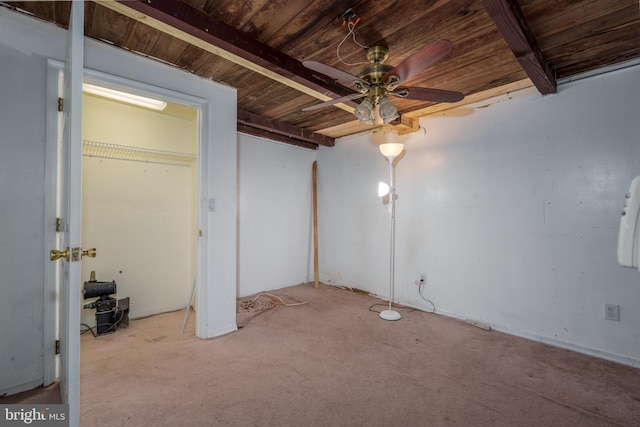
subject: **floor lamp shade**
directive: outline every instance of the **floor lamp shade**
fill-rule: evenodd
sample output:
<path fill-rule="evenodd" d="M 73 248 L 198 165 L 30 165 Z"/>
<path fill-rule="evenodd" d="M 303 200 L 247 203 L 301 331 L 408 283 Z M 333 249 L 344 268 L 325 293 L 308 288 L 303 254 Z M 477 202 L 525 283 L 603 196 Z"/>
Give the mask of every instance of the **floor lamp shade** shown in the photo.
<path fill-rule="evenodd" d="M 379 149 L 383 156 L 391 160 L 399 155 L 403 150 L 403 144 L 399 143 L 387 143 L 379 145 Z"/>

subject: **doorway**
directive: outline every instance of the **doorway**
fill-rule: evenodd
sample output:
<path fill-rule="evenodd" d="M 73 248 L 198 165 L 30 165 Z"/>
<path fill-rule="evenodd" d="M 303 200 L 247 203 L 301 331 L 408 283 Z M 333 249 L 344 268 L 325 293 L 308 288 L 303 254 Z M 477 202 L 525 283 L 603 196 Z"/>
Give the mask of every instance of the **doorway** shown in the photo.
<path fill-rule="evenodd" d="M 204 254 L 199 239 L 199 223 L 202 219 L 200 193 L 207 190 L 202 183 L 205 168 L 200 162 L 208 147 L 201 143 L 208 118 L 201 113 L 207 101 L 189 95 L 155 87 L 96 71 L 84 69 L 84 81 L 99 85 L 103 83 L 109 87 L 162 97 L 168 104 L 163 113 L 150 120 L 143 120 L 145 114 L 149 117 L 150 111 L 134 111 L 130 105 L 107 99 L 84 99 L 88 106 L 105 106 L 87 111 L 94 124 L 86 127 L 97 132 L 83 136 L 85 140 L 106 138 L 114 141 L 105 143 L 87 142 L 82 144 L 83 166 L 93 177 L 82 176 L 77 179 L 92 181 L 85 190 L 102 186 L 112 190 L 104 195 L 112 203 L 116 197 L 137 197 L 149 201 L 151 194 L 158 194 L 159 187 L 152 185 L 155 178 L 162 183 L 162 194 L 180 194 L 181 199 L 168 198 L 170 214 L 154 205 L 155 211 L 141 214 L 147 218 L 156 215 L 168 218 L 172 226 L 163 226 L 161 241 L 181 253 L 172 257 L 173 266 L 176 257 L 182 259 L 181 267 L 174 269 L 171 274 L 164 274 L 170 281 L 182 283 L 167 290 L 158 287 L 166 278 L 154 282 L 154 290 L 124 289 L 119 285 L 118 295 L 139 299 L 142 303 L 130 307 L 132 317 L 140 317 L 185 307 L 192 288 L 206 270 L 199 258 Z M 60 103 L 63 92 L 63 64 L 54 60 L 48 60 L 47 95 L 50 105 L 58 104 L 58 110 L 47 109 L 46 197 L 45 204 L 46 226 L 60 215 L 61 161 L 61 143 L 63 120 Z M 53 349 L 60 333 L 59 326 L 63 315 L 60 311 L 59 263 L 45 263 L 44 349 Z M 43 351 L 43 383 L 48 386 L 58 378 L 60 370 L 60 358 L 51 351 Z M 110 252 L 108 243 L 105 251 L 97 250 L 98 258 L 82 257 L 82 281 L 88 280 L 92 270 L 113 277 L 111 271 L 105 271 L 104 263 L 94 264 Z M 117 246 L 117 251 L 127 255 L 127 262 L 134 262 L 136 258 L 149 253 L 148 249 L 130 251 L 126 242 Z M 84 302 L 81 295 L 77 318 L 91 327 L 95 327 L 95 312 L 81 309 Z M 45 237 L 46 248 L 60 246 L 57 223 L 47 228 L 48 232 Z M 132 176 L 131 169 L 139 171 L 139 166 L 147 177 L 146 186 L 134 187 L 126 178 Z M 95 206 L 85 207 L 87 221 L 104 219 L 104 211 L 98 207 L 99 216 L 88 214 Z M 97 245 L 87 240 L 96 236 L 87 228 L 88 238 L 82 238 L 89 248 Z M 120 230 L 124 222 L 111 221 L 106 227 Z M 123 139 L 124 144 L 116 144 L 121 135 L 139 135 L 134 138 Z M 117 269 L 118 274 L 135 273 L 135 268 Z M 127 124 L 124 119 L 114 125 L 114 119 L 124 115 L 129 117 Z M 157 295 L 168 294 L 174 297 L 172 303 Z M 120 157 L 126 152 L 136 155 L 125 161 Z M 95 191 L 85 191 L 85 198 L 92 198 Z M 180 243 L 175 240 L 176 230 L 180 230 Z M 157 242 L 147 242 L 149 247 L 158 248 Z M 205 313 L 207 306 L 203 305 L 197 314 Z M 152 222 L 146 221 L 142 228 L 148 229 Z M 145 298 L 136 298 L 139 293 L 150 295 Z M 119 182 L 120 191 L 112 191 Z M 118 276 L 104 279 L 118 281 Z M 148 270 L 153 272 L 159 270 L 152 266 Z"/>
<path fill-rule="evenodd" d="M 196 278 L 198 151 L 198 112 L 196 108 L 170 103 L 155 109 L 141 106 L 84 91 L 83 98 L 82 240 L 84 248 L 96 247 L 96 258 L 84 258 L 82 265 L 82 279 L 87 282 L 92 276 L 99 282 L 116 282 L 117 294 L 106 297 L 128 298 L 128 316 L 134 319 L 184 308 Z M 95 297 L 84 300 L 81 317 L 84 330 L 96 327 Z M 104 333 L 113 332 L 117 327 L 110 328 L 103 326 L 96 331 Z"/>
<path fill-rule="evenodd" d="M 235 89 L 209 82 L 159 63 L 121 51 L 97 42 L 86 41 L 90 54 L 85 57 L 85 68 L 83 82 L 153 97 L 196 109 L 198 118 L 197 143 L 197 169 L 191 167 L 192 173 L 197 174 L 197 233 L 192 237 L 197 241 L 195 259 L 197 303 L 195 317 L 197 338 L 209 338 L 235 331 L 236 247 L 236 127 L 236 98 Z M 60 109 L 63 82 L 62 77 L 63 62 L 48 60 L 47 97 L 46 137 L 45 188 L 46 257 L 50 248 L 55 248 L 60 233 L 56 231 L 57 197 L 62 186 L 60 180 L 60 149 L 58 142 L 62 124 Z M 81 300 L 65 313 L 59 312 L 58 263 L 46 262 L 44 270 L 44 312 L 43 369 L 44 384 L 50 384 L 56 379 L 60 357 L 54 355 L 55 342 L 58 337 L 58 319 L 70 317 L 80 320 Z M 66 371 L 71 373 L 69 383 L 77 386 L 80 368 L 79 361 L 71 360 Z M 79 354 L 79 343 L 73 342 L 69 353 Z M 81 176 L 73 175 L 73 179 L 82 180 Z M 183 308 L 187 300 L 178 302 Z M 82 147 L 75 152 L 80 157 Z M 74 223 L 74 230 L 82 225 Z M 76 288 L 80 292 L 80 279 Z M 92 259 L 84 257 L 87 263 Z"/>

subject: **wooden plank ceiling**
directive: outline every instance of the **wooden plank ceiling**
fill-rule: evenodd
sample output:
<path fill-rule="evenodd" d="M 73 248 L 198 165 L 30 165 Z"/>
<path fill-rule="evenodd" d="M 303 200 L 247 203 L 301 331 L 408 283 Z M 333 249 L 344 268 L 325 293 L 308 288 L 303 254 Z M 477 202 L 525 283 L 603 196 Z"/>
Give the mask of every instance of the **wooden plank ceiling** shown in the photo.
<path fill-rule="evenodd" d="M 402 133 L 417 130 L 417 118 L 448 108 L 465 104 L 533 85 L 544 95 L 555 93 L 558 80 L 636 59 L 640 56 L 640 13 L 637 0 L 404 0 L 382 2 L 373 0 L 256 0 L 245 2 L 234 0 L 136 0 L 130 1 L 86 2 L 85 35 L 160 60 L 208 79 L 235 87 L 238 91 L 238 130 L 313 149 L 320 145 L 332 146 L 335 138 L 368 130 L 374 127 L 357 121 L 351 112 L 360 100 L 303 113 L 302 108 L 355 92 L 355 88 L 343 85 L 304 67 L 301 61 L 314 60 L 357 76 L 366 63 L 364 46 L 387 45 L 391 54 L 386 64 L 394 66 L 435 40 L 444 39 L 453 42 L 453 49 L 445 59 L 417 74 L 401 84 L 462 92 L 466 99 L 454 104 L 437 104 L 393 97 L 402 118 L 390 125 Z M 0 3 L 63 27 L 68 25 L 70 2 L 31 1 Z M 343 22 L 343 13 L 352 8 L 359 20 L 352 36 Z"/>

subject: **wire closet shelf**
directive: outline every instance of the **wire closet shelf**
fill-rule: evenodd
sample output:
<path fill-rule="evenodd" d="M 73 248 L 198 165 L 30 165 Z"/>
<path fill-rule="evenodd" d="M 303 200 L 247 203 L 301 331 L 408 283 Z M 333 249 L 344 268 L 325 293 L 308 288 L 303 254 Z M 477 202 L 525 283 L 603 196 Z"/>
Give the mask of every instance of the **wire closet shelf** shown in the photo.
<path fill-rule="evenodd" d="M 168 165 L 191 167 L 196 160 L 196 155 L 192 154 L 129 146 L 87 140 L 83 140 L 83 156 L 123 160 Z"/>

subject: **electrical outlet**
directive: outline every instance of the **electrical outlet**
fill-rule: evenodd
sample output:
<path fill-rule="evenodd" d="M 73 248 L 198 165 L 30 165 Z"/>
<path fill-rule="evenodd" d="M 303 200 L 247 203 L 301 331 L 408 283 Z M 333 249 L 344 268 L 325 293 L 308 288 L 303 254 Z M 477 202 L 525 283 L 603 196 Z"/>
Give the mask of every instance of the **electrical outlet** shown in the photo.
<path fill-rule="evenodd" d="M 616 304 L 605 303 L 605 309 L 604 318 L 608 320 L 617 321 L 621 320 L 620 319 L 620 306 Z"/>
<path fill-rule="evenodd" d="M 426 284 L 426 275 L 425 273 L 421 273 L 420 277 L 420 281 L 422 285 Z"/>

